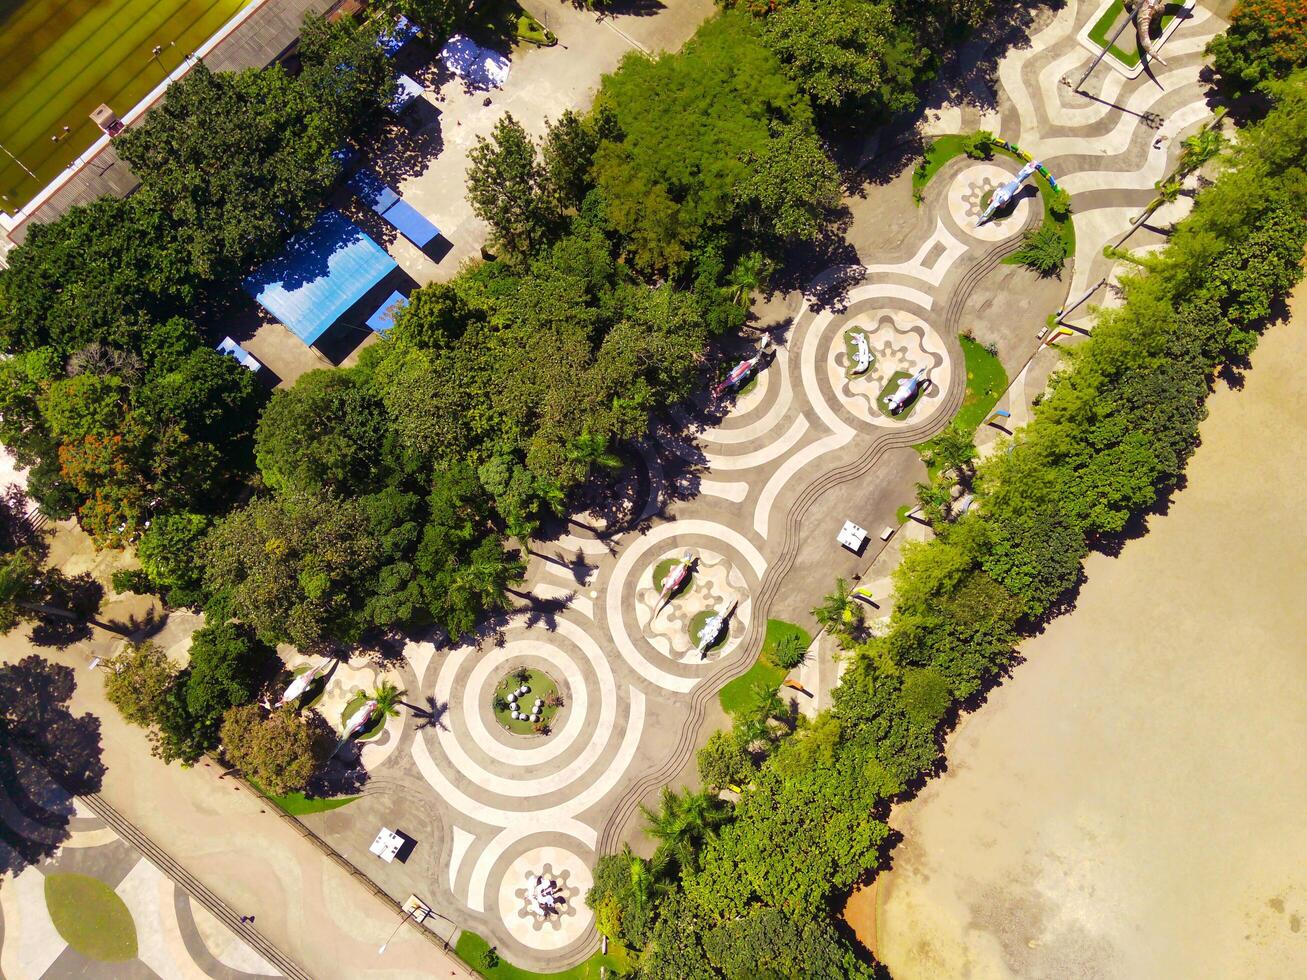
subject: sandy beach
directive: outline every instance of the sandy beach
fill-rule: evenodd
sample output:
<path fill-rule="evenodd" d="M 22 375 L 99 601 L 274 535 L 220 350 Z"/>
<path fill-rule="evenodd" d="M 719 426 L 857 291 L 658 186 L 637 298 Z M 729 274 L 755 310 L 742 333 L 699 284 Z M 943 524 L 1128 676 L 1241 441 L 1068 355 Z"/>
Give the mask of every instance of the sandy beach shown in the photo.
<path fill-rule="evenodd" d="M 1221 977 L 1274 978 L 1307 975 L 1307 533 L 1307 384 L 1307 292 L 1296 294 L 1294 321 L 1272 327 L 1261 341 L 1241 392 L 1217 386 L 1184 490 L 1119 557 L 1091 556 L 1077 608 L 1021 648 L 1026 662 L 954 733 L 948 747 L 948 771 L 891 818 L 905 838 L 875 888 L 877 954 L 896 977 Z"/>

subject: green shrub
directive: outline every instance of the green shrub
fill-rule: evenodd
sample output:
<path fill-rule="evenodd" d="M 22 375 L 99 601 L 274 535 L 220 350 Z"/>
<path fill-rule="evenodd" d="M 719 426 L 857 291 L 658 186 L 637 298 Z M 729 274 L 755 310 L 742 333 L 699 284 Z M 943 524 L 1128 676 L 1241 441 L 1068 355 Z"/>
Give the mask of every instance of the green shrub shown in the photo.
<path fill-rule="evenodd" d="M 780 638 L 768 653 L 768 657 L 775 666 L 788 671 L 800 665 L 804 661 L 806 650 L 802 637 L 796 633 L 788 633 Z"/>
<path fill-rule="evenodd" d="M 1021 248 L 1012 256 L 1016 261 L 1046 276 L 1058 273 L 1064 265 L 1068 252 L 1066 240 L 1057 229 L 1047 224 L 1043 224 L 1037 229 L 1024 233 Z"/>
<path fill-rule="evenodd" d="M 128 570 L 124 569 L 113 572 L 112 577 L 112 586 L 115 591 L 121 593 L 152 594 L 155 590 L 148 575 L 144 571 L 137 569 Z"/>
<path fill-rule="evenodd" d="M 992 132 L 981 130 L 964 136 L 963 143 L 963 151 L 967 157 L 977 160 L 988 159 L 992 158 L 992 145 L 995 138 Z"/>

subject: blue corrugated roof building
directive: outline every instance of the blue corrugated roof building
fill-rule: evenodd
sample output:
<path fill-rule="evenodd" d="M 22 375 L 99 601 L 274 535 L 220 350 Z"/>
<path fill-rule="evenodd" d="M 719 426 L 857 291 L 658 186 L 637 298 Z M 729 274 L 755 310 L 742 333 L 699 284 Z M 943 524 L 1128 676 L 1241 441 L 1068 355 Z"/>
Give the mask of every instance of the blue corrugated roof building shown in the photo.
<path fill-rule="evenodd" d="M 325 211 L 311 229 L 293 237 L 281 254 L 263 265 L 245 280 L 244 287 L 257 301 L 307 345 L 311 345 L 351 307 L 396 267 L 397 263 L 361 229 L 338 212 Z"/>

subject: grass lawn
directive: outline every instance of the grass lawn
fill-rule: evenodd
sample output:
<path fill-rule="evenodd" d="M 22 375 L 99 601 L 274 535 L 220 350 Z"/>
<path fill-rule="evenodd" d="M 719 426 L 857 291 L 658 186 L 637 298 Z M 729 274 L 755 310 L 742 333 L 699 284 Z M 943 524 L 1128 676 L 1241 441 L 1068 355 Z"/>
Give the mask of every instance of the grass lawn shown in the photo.
<path fill-rule="evenodd" d="M 299 816 L 333 810 L 361 798 L 357 795 L 337 797 L 309 797 L 298 791 L 282 796 L 276 796 L 269 793 L 254 780 L 246 776 L 246 780 L 262 795 L 285 812 L 293 816 Z"/>
<path fill-rule="evenodd" d="M 789 672 L 774 665 L 768 656 L 781 640 L 790 635 L 798 635 L 805 650 L 811 644 L 812 638 L 802 627 L 785 621 L 768 619 L 763 647 L 757 660 L 745 674 L 727 683 L 719 692 L 719 702 L 727 713 L 734 714 L 748 707 L 753 699 L 752 689 L 757 684 L 762 684 L 771 689 L 778 688 Z"/>
<path fill-rule="evenodd" d="M 19 0 L 0 3 L 0 142 L 37 176 L 33 181 L 10 156 L 0 153 L 0 209 L 15 212 L 101 135 L 88 116 L 102 102 L 121 115 L 131 108 L 246 4 L 247 0 Z M 155 45 L 164 47 L 157 62 L 150 53 Z"/>
<path fill-rule="evenodd" d="M 501 958 L 494 968 L 485 967 L 485 953 L 490 947 L 486 940 L 477 934 L 464 929 L 456 940 L 455 951 L 461 959 L 488 980 L 601 980 L 601 968 L 606 968 L 607 977 L 619 977 L 629 973 L 634 964 L 630 955 L 620 945 L 610 942 L 608 955 L 597 952 L 581 963 L 567 970 L 554 973 L 537 973 L 514 966 Z"/>
<path fill-rule="evenodd" d="M 557 683 L 547 674 L 540 670 L 531 670 L 525 684 L 530 688 L 528 693 L 521 696 L 520 703 L 529 708 L 534 705 L 535 699 L 541 698 L 546 700 L 558 690 Z M 516 735 L 534 735 L 534 722 L 513 719 L 509 709 L 502 710 L 494 708 L 495 717 L 502 727 Z M 506 675 L 497 686 L 495 693 L 507 700 L 509 694 L 522 685 L 513 675 Z M 559 709 L 546 704 L 542 708 L 539 721 L 547 725 L 552 722 Z"/>
<path fill-rule="evenodd" d="M 972 431 L 984 422 L 1008 385 L 1006 373 L 1000 360 L 979 343 L 971 338 L 963 336 L 959 338 L 963 350 L 966 375 L 966 390 L 963 403 L 955 418 L 959 426 Z"/>
<path fill-rule="evenodd" d="M 953 158 L 963 154 L 967 134 L 950 134 L 938 137 L 927 149 L 923 157 L 924 166 L 914 170 L 912 177 L 912 189 L 917 203 L 921 204 L 921 193 L 934 175 L 943 165 Z"/>
<path fill-rule="evenodd" d="M 982 424 L 992 411 L 1008 384 L 1006 373 L 998 357 L 989 353 L 984 346 L 969 337 L 961 336 L 959 340 L 964 354 L 964 365 L 966 372 L 966 387 L 963 403 L 954 418 L 959 426 L 967 431 L 972 432 Z M 904 523 L 909 506 L 899 507 L 898 518 L 900 524 Z M 928 464 L 928 479 L 933 480 L 938 474 L 937 467 Z M 930 441 L 913 447 L 924 456 Z"/>
<path fill-rule="evenodd" d="M 536 19 L 523 10 L 517 17 L 516 38 L 540 46 L 552 46 L 557 43 L 557 38 L 553 33 L 545 29 Z"/>
<path fill-rule="evenodd" d="M 1089 30 L 1089 37 L 1100 49 L 1105 46 L 1115 27 L 1119 27 L 1123 18 L 1127 16 L 1121 0 L 1115 0 Z M 1135 31 L 1133 26 L 1124 31 L 1110 49 L 1108 54 L 1132 69 L 1140 63 L 1141 55 Z M 1155 42 L 1183 7 L 1179 4 L 1167 4 L 1157 22 L 1156 32 L 1152 36 Z"/>
<path fill-rule="evenodd" d="M 126 904 L 106 883 L 86 875 L 66 873 L 47 874 L 44 883 L 45 900 L 53 923 L 60 936 L 75 950 L 91 960 L 109 962 L 133 960 L 138 956 L 137 935 L 134 921 Z"/>

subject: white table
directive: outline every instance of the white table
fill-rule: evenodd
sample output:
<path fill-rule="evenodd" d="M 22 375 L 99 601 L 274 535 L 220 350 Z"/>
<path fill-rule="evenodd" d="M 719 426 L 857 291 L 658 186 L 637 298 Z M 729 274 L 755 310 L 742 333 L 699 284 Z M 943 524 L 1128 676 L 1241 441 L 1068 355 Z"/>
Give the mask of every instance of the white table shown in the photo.
<path fill-rule="evenodd" d="M 861 550 L 868 536 L 866 530 L 851 521 L 846 521 L 837 537 L 838 543 L 855 553 Z"/>
<path fill-rule="evenodd" d="M 383 826 L 369 849 L 373 853 L 388 863 L 391 863 L 405 842 L 405 837 Z"/>

